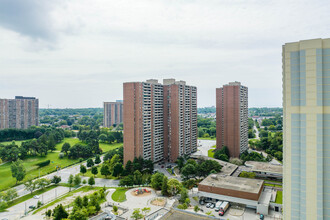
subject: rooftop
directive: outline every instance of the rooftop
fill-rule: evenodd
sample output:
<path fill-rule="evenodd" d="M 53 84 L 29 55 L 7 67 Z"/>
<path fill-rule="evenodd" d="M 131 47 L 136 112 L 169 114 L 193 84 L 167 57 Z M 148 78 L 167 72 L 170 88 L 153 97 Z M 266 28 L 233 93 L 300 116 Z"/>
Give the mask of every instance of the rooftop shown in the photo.
<path fill-rule="evenodd" d="M 176 219 L 185 220 L 195 220 L 216 219 L 216 218 L 204 215 L 198 214 L 195 213 L 182 210 L 179 210 L 173 209 L 159 219 L 164 220 L 178 220 Z"/>
<path fill-rule="evenodd" d="M 265 172 L 272 173 L 282 174 L 283 172 L 283 166 L 281 165 L 276 165 L 265 162 L 250 161 L 246 161 L 245 164 L 245 166 L 250 167 L 252 170 L 253 171 Z"/>
<path fill-rule="evenodd" d="M 262 180 L 252 179 L 239 177 L 235 177 L 219 174 L 211 174 L 200 183 L 202 185 L 211 186 L 226 189 L 244 192 L 252 193 L 257 194 L 259 193 L 264 181 Z"/>

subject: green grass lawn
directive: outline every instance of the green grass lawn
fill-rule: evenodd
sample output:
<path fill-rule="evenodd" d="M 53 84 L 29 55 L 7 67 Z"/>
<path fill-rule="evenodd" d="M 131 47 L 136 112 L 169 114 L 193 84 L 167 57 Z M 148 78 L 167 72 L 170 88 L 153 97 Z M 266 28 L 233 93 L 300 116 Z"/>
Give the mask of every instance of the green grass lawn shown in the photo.
<path fill-rule="evenodd" d="M 277 193 L 275 203 L 280 204 L 282 204 L 282 196 L 283 192 L 281 191 L 277 191 Z"/>
<path fill-rule="evenodd" d="M 203 140 L 216 140 L 215 136 L 214 138 L 210 137 L 198 137 L 198 139 Z"/>
<path fill-rule="evenodd" d="M 26 195 L 16 199 L 8 203 L 8 205 L 6 209 L 7 209 L 15 205 L 23 202 L 29 199 L 33 198 L 33 196 L 42 194 L 48 191 L 57 187 L 58 186 L 52 185 L 43 189 L 38 190 L 33 192 L 32 194 L 30 193 Z M 6 210 L 0 210 L 0 212 L 1 212 Z M 42 200 L 40 199 L 39 199 L 40 201 Z"/>
<path fill-rule="evenodd" d="M 65 142 L 69 143 L 72 147 L 75 144 L 80 142 L 78 138 L 65 138 L 62 142 L 56 145 L 56 149 L 54 152 L 50 152 L 45 156 L 28 156 L 23 162 L 24 167 L 25 165 L 26 171 L 26 176 L 23 181 L 33 178 L 38 177 L 40 172 L 40 176 L 41 176 L 56 170 L 56 166 L 63 168 L 68 166 L 79 162 L 79 159 L 69 159 L 66 155 L 63 159 L 59 159 L 58 156 L 61 150 L 62 146 Z M 7 163 L 0 166 L 0 191 L 11 187 L 15 185 L 16 181 L 11 175 L 11 168 L 10 170 L 11 163 Z M 121 146 L 122 143 L 107 144 L 101 143 L 100 146 L 104 152 Z M 44 167 L 40 168 L 35 164 L 47 160 L 51 160 L 50 164 Z"/>
<path fill-rule="evenodd" d="M 95 175 L 91 173 L 91 168 L 87 169 L 87 171 L 83 176 L 82 173 L 79 173 L 79 175 L 86 177 L 90 177 L 92 176 L 96 178 L 112 179 L 118 179 L 117 177 L 109 176 L 107 178 L 103 175 L 101 175 L 101 165 L 99 165 L 97 166 L 98 170 L 98 174 L 94 176 Z"/>
<path fill-rule="evenodd" d="M 122 144 L 124 143 L 111 143 L 113 144 L 100 143 L 99 145 L 103 152 L 108 152 L 106 151 L 112 150 L 116 148 L 118 148 L 124 145 Z"/>
<path fill-rule="evenodd" d="M 214 149 L 210 149 L 209 151 L 208 149 L 208 157 L 214 158 L 214 151 L 213 153 Z"/>
<path fill-rule="evenodd" d="M 264 183 L 265 186 L 269 186 L 274 187 L 282 188 L 282 185 L 272 184 Z"/>
<path fill-rule="evenodd" d="M 29 141 L 27 140 L 23 140 L 21 141 L 14 141 L 16 145 L 21 146 L 22 142 Z M 9 141 L 5 142 L 0 142 L 0 144 L 7 145 L 11 144 L 13 141 Z"/>
<path fill-rule="evenodd" d="M 111 197 L 112 199 L 113 200 L 117 202 L 124 202 L 126 200 L 126 196 L 125 194 L 128 189 L 124 188 L 117 188 L 115 192 L 113 193 Z"/>

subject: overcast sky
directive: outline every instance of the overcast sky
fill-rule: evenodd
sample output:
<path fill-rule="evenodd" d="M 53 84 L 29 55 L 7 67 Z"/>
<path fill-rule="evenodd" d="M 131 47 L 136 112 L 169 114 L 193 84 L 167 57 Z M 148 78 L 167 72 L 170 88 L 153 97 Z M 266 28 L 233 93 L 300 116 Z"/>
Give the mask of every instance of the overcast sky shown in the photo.
<path fill-rule="evenodd" d="M 282 45 L 287 42 L 316 38 L 328 38 L 330 23 L 329 15 L 330 5 L 328 1 L 280 0 L 116 0 L 0 0 L 0 98 L 12 98 L 16 95 L 33 96 L 40 98 L 40 108 L 102 107 L 103 101 L 112 101 L 122 98 L 122 83 L 129 81 L 144 81 L 150 78 L 173 78 L 186 81 L 188 85 L 198 86 L 198 107 L 215 106 L 215 88 L 232 81 L 239 81 L 249 88 L 249 107 L 278 107 L 282 105 Z"/>

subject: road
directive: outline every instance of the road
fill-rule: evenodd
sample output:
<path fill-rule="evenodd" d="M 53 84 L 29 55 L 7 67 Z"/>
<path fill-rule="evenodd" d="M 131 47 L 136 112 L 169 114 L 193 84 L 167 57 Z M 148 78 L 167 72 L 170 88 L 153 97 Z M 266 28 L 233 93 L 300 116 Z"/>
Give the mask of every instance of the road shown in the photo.
<path fill-rule="evenodd" d="M 70 191 L 68 187 L 62 187 L 60 186 L 53 189 L 42 194 L 39 199 L 35 199 L 33 198 L 25 201 L 9 208 L 8 207 L 8 212 L 1 212 L 0 215 L 0 219 L 6 218 L 10 220 L 18 219 L 24 215 L 25 211 L 30 211 L 29 206 L 34 205 L 36 208 L 37 206 L 38 201 L 45 203 L 49 202 L 66 193 Z"/>
<path fill-rule="evenodd" d="M 61 181 L 62 183 L 66 183 L 68 181 L 70 174 L 75 175 L 79 173 L 80 173 L 80 165 L 82 164 L 86 166 L 86 162 L 84 162 L 76 165 L 75 165 L 65 168 L 62 169 L 47 175 L 46 175 L 39 178 L 44 178 L 51 179 L 56 175 L 61 177 Z M 17 191 L 19 197 L 26 195 L 30 193 L 29 191 L 25 190 L 24 184 L 22 184 L 15 187 L 14 187 Z M 101 160 L 103 161 L 103 156 L 101 156 Z M 102 182 L 103 181 L 99 181 L 100 185 Z M 108 183 L 111 185 L 112 185 L 112 183 Z M 96 181 L 97 183 L 97 180 Z"/>
<path fill-rule="evenodd" d="M 255 131 L 256 137 L 257 138 L 254 138 L 259 140 L 260 139 L 259 134 L 259 132 L 256 126 L 254 124 L 253 128 L 256 132 Z M 258 122 L 257 121 L 257 123 L 258 123 Z"/>
<path fill-rule="evenodd" d="M 208 156 L 208 150 L 212 148 L 212 146 L 216 145 L 216 141 L 214 140 L 202 140 L 198 139 L 198 147 L 197 152 L 194 153 L 194 155 L 199 155 Z"/>

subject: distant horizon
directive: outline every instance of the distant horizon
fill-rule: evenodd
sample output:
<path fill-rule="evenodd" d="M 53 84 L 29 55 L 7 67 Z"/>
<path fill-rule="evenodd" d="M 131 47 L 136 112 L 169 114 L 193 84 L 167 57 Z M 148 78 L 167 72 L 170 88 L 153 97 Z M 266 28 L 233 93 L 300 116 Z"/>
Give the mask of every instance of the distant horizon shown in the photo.
<path fill-rule="evenodd" d="M 293 0 L 289 2 L 282 0 L 261 2 L 257 1 L 204 1 L 200 0 L 190 1 L 150 1 L 146 0 L 134 1 L 111 1 L 101 0 L 91 2 L 87 0 L 56 1 L 22 0 L 7 0 L 1 2 L 0 13 L 0 91 L 1 97 L 9 98 L 19 94 L 40 98 L 39 106 L 43 108 L 82 108 L 86 106 L 101 107 L 104 101 L 122 99 L 124 82 L 141 81 L 156 79 L 173 78 L 186 81 L 187 85 L 197 86 L 197 102 L 200 107 L 215 105 L 215 89 L 231 82 L 238 81 L 249 89 L 249 105 L 258 107 L 267 106 L 271 107 L 282 106 L 282 47 L 285 43 L 318 38 L 329 38 L 328 19 L 329 5 L 327 1 L 304 1 Z"/>

